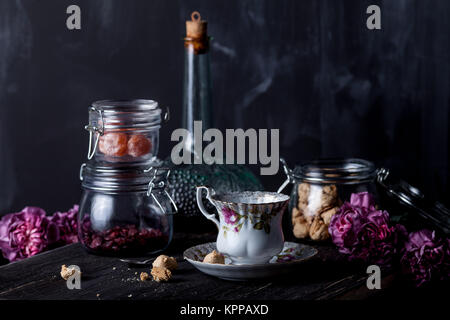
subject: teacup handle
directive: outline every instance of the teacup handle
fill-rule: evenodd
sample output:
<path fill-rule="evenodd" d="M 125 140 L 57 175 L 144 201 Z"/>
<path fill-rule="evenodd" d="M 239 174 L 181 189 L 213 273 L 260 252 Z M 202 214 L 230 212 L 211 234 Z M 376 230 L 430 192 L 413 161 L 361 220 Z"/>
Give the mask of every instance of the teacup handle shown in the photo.
<path fill-rule="evenodd" d="M 205 189 L 207 192 L 206 198 L 212 203 L 210 196 L 211 192 L 211 188 L 206 186 L 198 186 L 197 189 L 197 204 L 202 214 L 208 219 L 214 222 L 219 229 L 220 229 L 220 224 L 218 220 L 216 219 L 215 214 L 210 214 L 206 209 L 203 204 L 202 197 L 202 189 Z"/>

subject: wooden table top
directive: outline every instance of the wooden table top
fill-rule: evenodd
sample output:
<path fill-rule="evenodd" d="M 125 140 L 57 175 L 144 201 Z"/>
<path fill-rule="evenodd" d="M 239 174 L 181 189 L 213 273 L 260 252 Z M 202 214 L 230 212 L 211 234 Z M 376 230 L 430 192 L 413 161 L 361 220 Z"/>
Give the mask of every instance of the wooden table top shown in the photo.
<path fill-rule="evenodd" d="M 178 299 L 201 300 L 207 299 L 218 300 L 288 300 L 307 299 L 365 298 L 373 293 L 366 288 L 367 273 L 364 268 L 347 263 L 331 245 L 314 245 L 320 251 L 317 256 L 298 267 L 297 271 L 282 277 L 243 282 L 234 282 L 219 279 L 203 274 L 183 259 L 182 254 L 184 250 L 194 245 L 215 240 L 213 234 L 192 236 L 176 235 L 166 254 L 176 257 L 179 263 L 178 269 L 174 271 L 172 280 L 164 284 L 153 281 L 140 281 L 139 276 L 142 271 L 150 273 L 150 267 L 132 267 L 113 257 L 98 256 L 87 253 L 80 244 L 73 244 L 42 253 L 30 258 L 0 267 L 0 299 L 83 299 L 90 300 L 119 299 L 161 299 L 165 300 Z M 79 266 L 82 272 L 81 290 L 69 290 L 60 275 L 62 264 Z"/>

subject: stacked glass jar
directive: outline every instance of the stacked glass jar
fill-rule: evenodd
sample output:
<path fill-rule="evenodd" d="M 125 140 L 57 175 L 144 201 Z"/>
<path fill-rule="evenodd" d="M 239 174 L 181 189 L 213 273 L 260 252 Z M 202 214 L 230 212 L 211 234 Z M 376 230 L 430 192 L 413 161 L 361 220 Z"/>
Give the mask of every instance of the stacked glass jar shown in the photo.
<path fill-rule="evenodd" d="M 89 124 L 85 127 L 90 133 L 89 141 L 88 162 L 81 165 L 80 174 L 83 189 L 78 222 L 78 231 L 80 241 L 88 251 L 99 254 L 127 256 L 152 254 L 164 250 L 171 241 L 173 229 L 172 214 L 176 212 L 176 205 L 166 190 L 169 171 L 157 158 L 160 125 L 163 119 L 168 120 L 168 110 L 163 114 L 156 101 L 148 100 L 105 100 L 93 103 L 89 110 Z"/>

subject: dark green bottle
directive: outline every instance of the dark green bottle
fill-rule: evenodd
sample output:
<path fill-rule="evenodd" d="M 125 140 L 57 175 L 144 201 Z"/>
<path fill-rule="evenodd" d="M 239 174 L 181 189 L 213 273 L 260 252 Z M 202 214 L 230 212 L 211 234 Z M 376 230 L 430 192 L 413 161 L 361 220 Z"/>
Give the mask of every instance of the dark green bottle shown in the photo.
<path fill-rule="evenodd" d="M 169 179 L 170 191 L 178 207 L 179 211 L 174 218 L 174 227 L 176 232 L 190 232 L 213 231 L 216 227 L 201 215 L 196 202 L 196 187 L 202 185 L 208 185 L 214 188 L 218 193 L 222 192 L 252 190 L 263 190 L 262 186 L 259 180 L 252 172 L 242 165 L 234 165 L 216 164 L 208 165 L 204 164 L 186 164 L 177 165 L 171 164 L 172 169 Z M 185 56 L 184 69 L 183 100 L 183 110 L 182 127 L 188 130 L 191 137 L 185 141 L 185 150 L 189 150 L 192 154 L 192 163 L 194 163 L 194 159 L 203 156 L 194 149 L 193 139 L 194 127 L 194 121 L 202 121 L 202 132 L 213 126 L 212 87 L 210 69 L 209 43 L 211 38 L 207 35 L 207 22 L 202 20 L 199 13 L 195 11 L 192 15 L 192 21 L 186 21 L 187 35 L 184 39 Z M 207 202 L 204 203 L 211 211 L 215 209 Z"/>

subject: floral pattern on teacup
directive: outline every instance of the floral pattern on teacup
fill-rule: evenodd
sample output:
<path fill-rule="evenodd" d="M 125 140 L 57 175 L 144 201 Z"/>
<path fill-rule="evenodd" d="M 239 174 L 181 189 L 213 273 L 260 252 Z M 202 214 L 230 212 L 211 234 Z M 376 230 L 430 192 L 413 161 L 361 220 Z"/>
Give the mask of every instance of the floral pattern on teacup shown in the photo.
<path fill-rule="evenodd" d="M 270 232 L 270 226 L 272 215 L 264 213 L 263 213 L 259 215 L 250 215 L 250 220 L 253 224 L 253 228 L 259 230 L 264 230 L 268 235 Z M 252 218 L 253 216 L 254 220 L 252 222 Z"/>
<path fill-rule="evenodd" d="M 224 236 L 226 236 L 226 232 L 231 230 L 236 233 L 240 231 L 246 219 L 249 219 L 252 224 L 254 229 L 259 230 L 264 230 L 268 235 L 270 232 L 270 225 L 272 217 L 278 213 L 276 211 L 271 214 L 264 213 L 260 214 L 249 213 L 246 215 L 242 215 L 227 207 L 222 207 L 222 213 L 224 218 L 224 222 L 228 225 L 222 227 L 224 231 Z"/>
<path fill-rule="evenodd" d="M 222 208 L 222 212 L 226 225 L 223 225 L 222 228 L 224 231 L 224 236 L 226 237 L 227 232 L 231 230 L 232 231 L 236 233 L 238 233 L 241 229 L 243 225 L 244 221 L 241 221 L 244 216 L 227 207 L 223 207 L 225 208 Z"/>
<path fill-rule="evenodd" d="M 222 210 L 223 215 L 225 223 L 230 225 L 234 225 L 241 219 L 241 215 L 229 208 L 225 207 Z"/>

